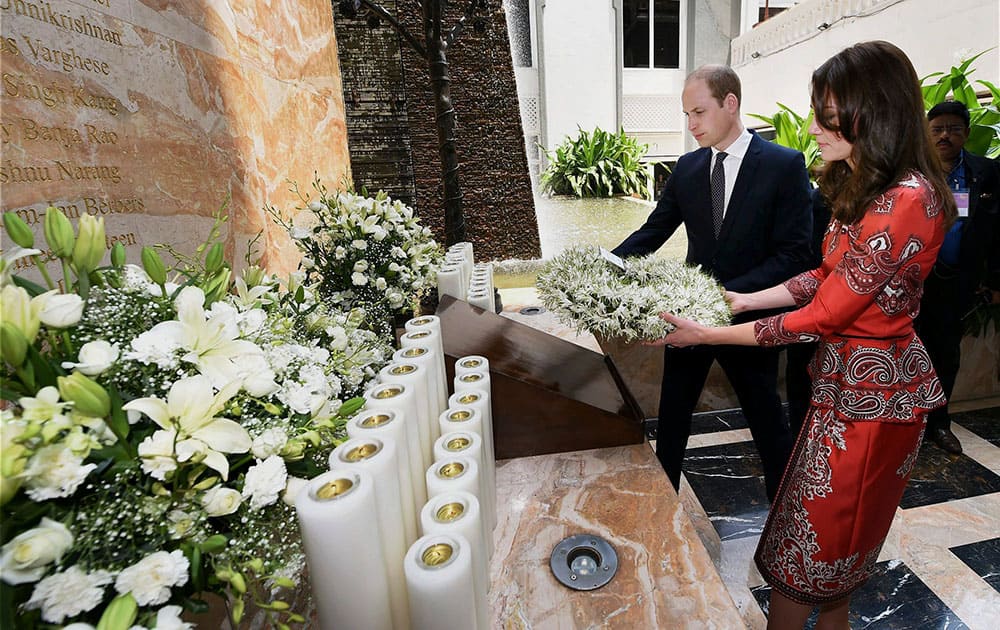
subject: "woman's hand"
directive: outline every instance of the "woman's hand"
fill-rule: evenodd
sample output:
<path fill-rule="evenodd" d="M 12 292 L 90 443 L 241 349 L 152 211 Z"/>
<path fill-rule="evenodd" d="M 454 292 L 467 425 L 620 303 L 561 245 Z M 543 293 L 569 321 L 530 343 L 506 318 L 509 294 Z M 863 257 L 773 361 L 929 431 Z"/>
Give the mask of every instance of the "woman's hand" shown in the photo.
<path fill-rule="evenodd" d="M 703 344 L 709 328 L 694 321 L 681 318 L 668 313 L 660 313 L 661 319 L 675 326 L 674 330 L 662 339 L 644 343 L 644 345 L 657 346 L 684 347 Z"/>
<path fill-rule="evenodd" d="M 731 310 L 734 315 L 751 310 L 755 310 L 750 299 L 748 294 L 729 291 L 725 291 L 725 298 L 729 305 Z"/>

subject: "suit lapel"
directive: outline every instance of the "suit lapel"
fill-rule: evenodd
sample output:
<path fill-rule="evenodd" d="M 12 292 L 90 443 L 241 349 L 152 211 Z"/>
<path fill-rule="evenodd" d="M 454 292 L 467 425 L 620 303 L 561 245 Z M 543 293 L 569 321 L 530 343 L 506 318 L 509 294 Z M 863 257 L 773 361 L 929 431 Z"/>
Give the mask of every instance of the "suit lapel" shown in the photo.
<path fill-rule="evenodd" d="M 720 242 L 726 239 L 733 226 L 740 220 L 743 204 L 750 189 L 751 184 L 754 180 L 756 171 L 760 161 L 760 142 L 766 142 L 754 134 L 742 161 L 732 193 L 728 204 L 718 240 Z"/>
<path fill-rule="evenodd" d="M 710 181 L 710 169 L 712 153 L 710 149 L 702 149 L 697 161 L 693 165 L 693 170 L 692 174 L 695 185 L 691 187 L 694 196 L 691 208 L 702 209 L 692 216 L 685 218 L 685 221 L 697 221 L 698 227 L 691 226 L 692 229 L 700 229 L 699 233 L 712 235 L 714 231 L 712 224 L 712 211 Z"/>

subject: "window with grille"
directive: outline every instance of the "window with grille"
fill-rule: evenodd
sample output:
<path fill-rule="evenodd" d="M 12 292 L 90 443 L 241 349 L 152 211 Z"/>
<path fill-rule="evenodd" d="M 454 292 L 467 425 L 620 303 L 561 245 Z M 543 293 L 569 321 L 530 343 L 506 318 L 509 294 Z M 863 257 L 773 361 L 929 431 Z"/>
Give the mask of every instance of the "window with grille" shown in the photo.
<path fill-rule="evenodd" d="M 680 46 L 680 0 L 623 0 L 622 24 L 623 28 L 623 58 L 624 68 L 679 68 Z"/>

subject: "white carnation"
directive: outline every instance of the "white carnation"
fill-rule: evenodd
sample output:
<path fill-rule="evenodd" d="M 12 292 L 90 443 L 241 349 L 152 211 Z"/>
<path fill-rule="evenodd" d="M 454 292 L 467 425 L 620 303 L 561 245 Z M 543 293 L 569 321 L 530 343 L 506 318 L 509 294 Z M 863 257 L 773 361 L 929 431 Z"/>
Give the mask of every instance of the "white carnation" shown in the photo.
<path fill-rule="evenodd" d="M 265 459 L 270 456 L 279 454 L 281 450 L 288 441 L 288 437 L 285 431 L 280 428 L 268 428 L 252 440 L 251 451 L 256 458 L 261 459 Z"/>
<path fill-rule="evenodd" d="M 172 552 L 160 551 L 152 553 L 134 564 L 121 571 L 115 581 L 115 588 L 119 594 L 131 593 L 139 606 L 159 605 L 169 600 L 171 587 L 184 585 L 188 580 L 189 562 L 180 549 Z"/>
<path fill-rule="evenodd" d="M 157 630 L 189 630 L 195 627 L 192 623 L 184 622 L 180 616 L 183 609 L 179 606 L 165 606 L 158 611 L 154 628 Z"/>
<path fill-rule="evenodd" d="M 25 605 L 29 609 L 41 609 L 42 619 L 50 623 L 61 624 L 65 618 L 74 616 L 92 609 L 104 599 L 104 586 L 112 582 L 112 575 L 104 570 L 87 574 L 76 565 L 63 572 L 51 575 L 40 581 L 35 587 L 29 600 Z"/>
<path fill-rule="evenodd" d="M 28 496 L 33 500 L 38 502 L 50 499 L 67 497 L 73 494 L 96 464 L 83 465 L 83 457 L 77 456 L 66 444 L 53 444 L 40 449 L 31 457 L 23 475 Z"/>
<path fill-rule="evenodd" d="M 287 476 L 284 460 L 277 455 L 273 455 L 258 463 L 246 472 L 242 497 L 251 499 L 250 507 L 255 510 L 274 503 L 285 488 Z"/>

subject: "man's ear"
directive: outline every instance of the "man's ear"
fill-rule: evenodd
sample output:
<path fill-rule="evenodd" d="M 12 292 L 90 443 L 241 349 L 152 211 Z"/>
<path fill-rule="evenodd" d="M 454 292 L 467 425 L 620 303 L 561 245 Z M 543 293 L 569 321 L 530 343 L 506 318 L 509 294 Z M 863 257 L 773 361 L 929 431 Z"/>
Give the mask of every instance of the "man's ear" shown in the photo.
<path fill-rule="evenodd" d="M 729 92 L 725 97 L 723 101 L 723 105 L 726 110 L 732 113 L 739 112 L 739 101 L 735 94 Z"/>

